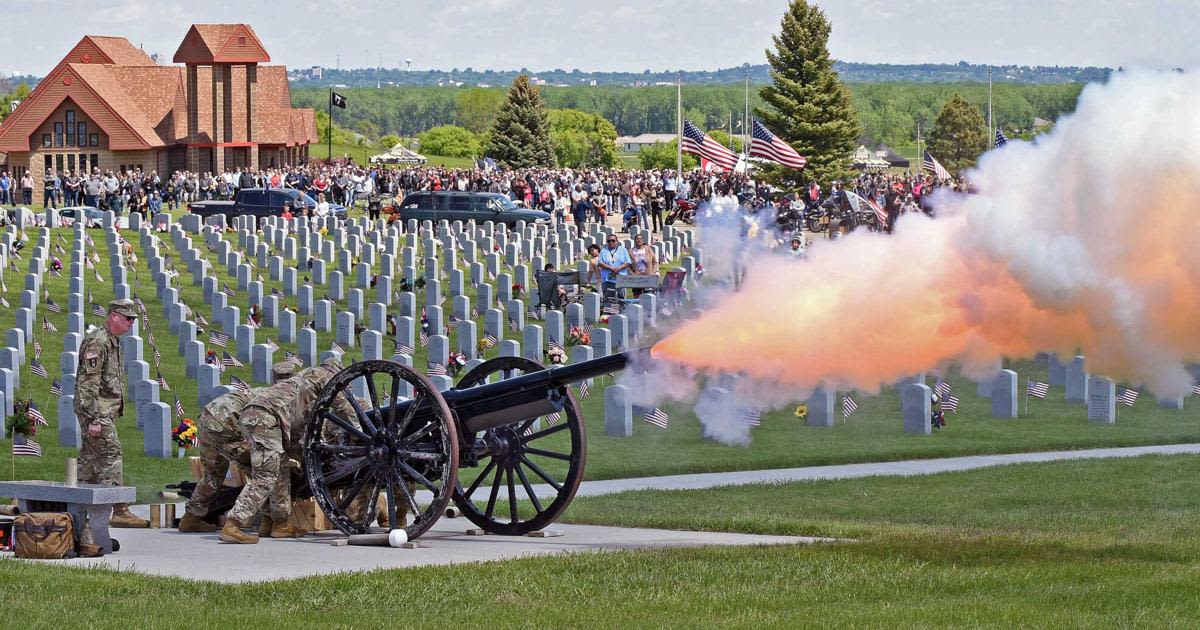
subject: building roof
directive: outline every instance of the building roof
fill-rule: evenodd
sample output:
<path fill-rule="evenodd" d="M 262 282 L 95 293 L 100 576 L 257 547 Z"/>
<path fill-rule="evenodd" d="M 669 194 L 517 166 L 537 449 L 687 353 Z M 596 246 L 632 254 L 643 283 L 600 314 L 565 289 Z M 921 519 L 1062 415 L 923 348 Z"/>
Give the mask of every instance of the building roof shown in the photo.
<path fill-rule="evenodd" d="M 247 24 L 193 24 L 173 58 L 174 63 L 197 64 L 220 63 L 256 63 L 269 62 L 270 58 L 252 29 Z"/>
<path fill-rule="evenodd" d="M 676 139 L 676 134 L 662 134 L 645 133 L 635 136 L 622 136 L 616 139 L 617 144 L 652 144 L 662 142 L 669 142 Z"/>
<path fill-rule="evenodd" d="M 98 48 L 108 59 L 108 63 L 133 66 L 142 65 L 155 65 L 154 60 L 141 49 L 133 46 L 125 37 L 103 36 L 92 35 L 84 37 Z"/>

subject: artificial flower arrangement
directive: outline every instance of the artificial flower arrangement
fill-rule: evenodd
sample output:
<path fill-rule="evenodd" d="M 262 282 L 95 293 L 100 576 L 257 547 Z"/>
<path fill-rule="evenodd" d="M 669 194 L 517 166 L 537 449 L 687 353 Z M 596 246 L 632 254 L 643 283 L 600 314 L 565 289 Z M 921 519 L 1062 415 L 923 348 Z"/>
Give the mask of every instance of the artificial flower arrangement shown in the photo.
<path fill-rule="evenodd" d="M 423 309 L 421 317 L 421 329 L 424 333 L 429 334 L 430 325 L 427 314 Z"/>
<path fill-rule="evenodd" d="M 571 327 L 567 337 L 567 346 L 584 345 L 590 345 L 591 341 L 589 333 L 578 326 Z"/>
<path fill-rule="evenodd" d="M 605 325 L 609 324 L 610 320 L 610 315 L 605 314 L 600 317 L 600 323 Z"/>
<path fill-rule="evenodd" d="M 552 365 L 562 365 L 566 363 L 567 359 L 565 351 L 560 346 L 553 346 L 546 353 L 548 363 Z"/>
<path fill-rule="evenodd" d="M 210 364 L 219 365 L 220 361 L 218 356 L 215 350 L 208 350 L 206 354 L 205 360 L 206 364 Z"/>
<path fill-rule="evenodd" d="M 56 256 L 51 258 L 50 269 L 54 271 L 61 271 L 63 267 L 61 260 Z"/>
<path fill-rule="evenodd" d="M 519 283 L 514 283 L 512 286 L 512 299 L 520 299 L 524 290 L 523 285 Z"/>
<path fill-rule="evenodd" d="M 249 316 L 256 326 L 260 326 L 262 322 L 262 314 L 261 310 L 257 304 L 253 304 L 250 308 Z"/>
<path fill-rule="evenodd" d="M 179 425 L 170 430 L 170 439 L 174 440 L 176 446 L 179 446 L 179 451 L 180 457 L 184 456 L 185 450 L 194 448 L 199 442 L 199 431 L 196 427 L 196 422 L 190 418 L 186 418 L 179 421 Z"/>
<path fill-rule="evenodd" d="M 38 408 L 34 405 L 31 398 L 18 398 L 14 403 L 14 413 L 8 425 L 7 436 L 11 438 L 18 435 L 28 437 L 36 435 L 39 424 L 30 413 L 31 405 L 34 410 Z M 44 419 L 41 424 L 45 424 Z"/>
<path fill-rule="evenodd" d="M 450 375 L 457 375 L 461 369 L 465 367 L 468 361 L 467 357 L 464 354 L 456 352 L 452 352 L 448 355 L 447 370 Z"/>

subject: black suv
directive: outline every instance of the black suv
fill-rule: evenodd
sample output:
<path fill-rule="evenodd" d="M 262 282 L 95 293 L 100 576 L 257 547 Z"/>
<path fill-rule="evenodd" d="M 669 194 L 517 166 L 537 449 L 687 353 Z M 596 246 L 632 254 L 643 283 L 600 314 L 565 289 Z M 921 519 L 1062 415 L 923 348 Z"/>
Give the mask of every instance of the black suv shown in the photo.
<path fill-rule="evenodd" d="M 419 221 L 429 220 L 435 222 L 444 219 L 450 221 L 459 220 L 465 222 L 474 219 L 478 225 L 488 220 L 513 226 L 519 221 L 530 223 L 550 223 L 551 215 L 546 212 L 519 207 L 506 196 L 498 193 L 443 191 L 422 191 L 409 194 L 398 207 L 401 220 L 415 219 Z"/>

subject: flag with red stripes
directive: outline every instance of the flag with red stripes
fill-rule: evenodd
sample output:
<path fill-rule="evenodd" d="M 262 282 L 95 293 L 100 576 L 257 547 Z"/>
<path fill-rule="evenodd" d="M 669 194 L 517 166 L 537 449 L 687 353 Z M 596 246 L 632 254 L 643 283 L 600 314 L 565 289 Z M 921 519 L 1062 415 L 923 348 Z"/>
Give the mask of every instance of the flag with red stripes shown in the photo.
<path fill-rule="evenodd" d="M 697 155 L 708 160 L 724 170 L 731 171 L 737 166 L 738 158 L 732 151 L 703 132 L 689 121 L 685 119 L 681 146 L 683 152 Z"/>
<path fill-rule="evenodd" d="M 806 159 L 798 154 L 792 147 L 766 129 L 759 121 L 755 120 L 753 124 L 753 133 L 748 155 L 762 158 L 797 170 L 805 168 Z"/>

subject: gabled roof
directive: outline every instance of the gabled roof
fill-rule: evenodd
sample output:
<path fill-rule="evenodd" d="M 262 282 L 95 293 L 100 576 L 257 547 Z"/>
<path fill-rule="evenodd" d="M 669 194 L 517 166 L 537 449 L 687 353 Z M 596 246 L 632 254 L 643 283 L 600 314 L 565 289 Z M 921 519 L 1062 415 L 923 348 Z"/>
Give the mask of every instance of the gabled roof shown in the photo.
<path fill-rule="evenodd" d="M 245 24 L 194 24 L 189 30 L 173 58 L 174 63 L 197 64 L 224 63 L 258 63 L 269 62 L 270 58 L 262 44 L 249 26 Z"/>
<path fill-rule="evenodd" d="M 92 62 L 107 63 L 129 66 L 155 66 L 155 61 L 142 50 L 133 46 L 125 37 L 97 36 L 92 35 L 83 38 L 96 46 L 103 55 L 107 57 L 107 60 L 97 60 Z"/>
<path fill-rule="evenodd" d="M 142 67 L 124 68 L 108 65 L 80 64 L 70 64 L 69 68 L 101 98 L 134 132 L 147 147 L 160 147 L 166 144 L 156 131 L 155 126 L 158 121 L 151 121 L 152 113 L 144 110 L 140 107 L 139 98 L 148 104 L 147 94 L 153 90 L 152 84 L 157 80 L 165 78 L 170 81 L 170 77 L 163 73 L 156 73 L 157 67 Z M 178 74 L 179 68 L 163 68 L 163 70 L 173 70 Z"/>

